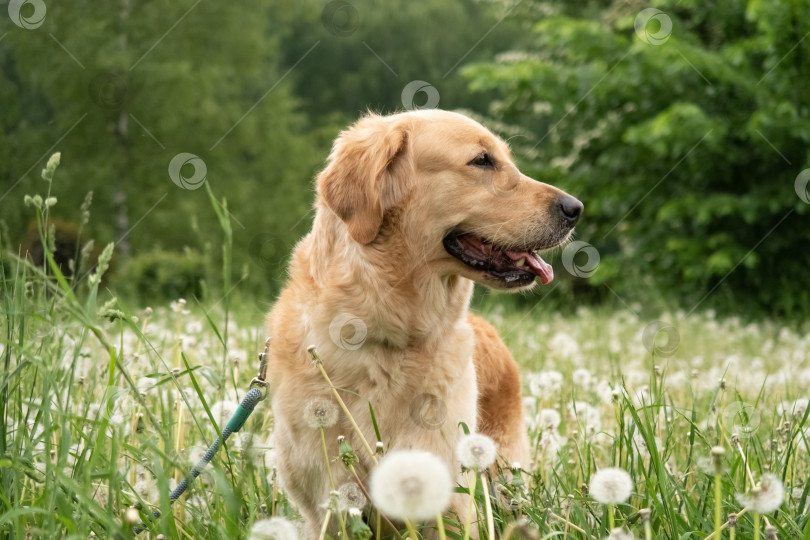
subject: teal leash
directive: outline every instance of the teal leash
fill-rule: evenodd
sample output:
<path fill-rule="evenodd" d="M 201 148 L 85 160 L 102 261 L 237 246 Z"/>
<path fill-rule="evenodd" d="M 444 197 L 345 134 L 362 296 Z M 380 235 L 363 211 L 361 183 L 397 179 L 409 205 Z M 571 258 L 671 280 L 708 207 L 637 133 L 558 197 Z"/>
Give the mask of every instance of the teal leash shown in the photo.
<path fill-rule="evenodd" d="M 266 369 L 267 355 L 269 350 L 270 338 L 265 342 L 265 351 L 259 355 L 260 366 L 258 375 L 251 381 L 249 390 L 226 425 L 221 434 L 210 446 L 190 472 L 176 487 L 170 494 L 169 499 L 170 506 L 183 495 L 190 485 L 201 473 L 217 453 L 220 447 L 232 434 L 240 431 L 257 404 L 266 398 L 267 394 Z M 147 524 L 142 521 L 132 528 L 136 535 L 146 530 Z M 160 511 L 154 510 L 148 522 L 152 523 L 161 517 Z"/>

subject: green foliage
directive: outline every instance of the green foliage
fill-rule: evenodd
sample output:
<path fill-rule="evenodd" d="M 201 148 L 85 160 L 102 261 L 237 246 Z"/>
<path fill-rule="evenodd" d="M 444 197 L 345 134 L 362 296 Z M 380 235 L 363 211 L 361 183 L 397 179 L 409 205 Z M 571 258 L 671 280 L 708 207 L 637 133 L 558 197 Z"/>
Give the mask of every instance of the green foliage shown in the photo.
<path fill-rule="evenodd" d="M 188 310 L 157 305 L 153 312 L 135 313 L 113 299 L 100 310 L 56 284 L 44 270 L 16 261 L 11 286 L 0 289 L 3 314 L 0 339 L 2 417 L 0 423 L 0 535 L 84 538 L 90 530 L 98 538 L 132 538 L 126 511 L 134 509 L 143 520 L 156 508 L 164 514 L 145 533 L 175 539 L 247 538 L 254 523 L 274 515 L 300 520 L 278 481 L 269 399 L 259 404 L 238 435 L 233 435 L 172 510 L 167 499 L 173 483 L 185 476 L 225 423 L 248 388 L 253 366 L 240 362 L 220 362 L 225 326 L 231 326 L 231 337 L 245 355 L 263 349 L 264 334 L 257 321 L 224 323 L 223 307 L 210 299 Z M 766 473 L 778 474 L 787 491 L 780 509 L 767 516 L 782 538 L 799 538 L 808 525 L 808 409 L 803 395 L 808 369 L 797 370 L 792 355 L 808 347 L 807 324 L 792 329 L 767 321 L 750 325 L 705 314 L 692 315 L 679 321 L 680 347 L 646 350 L 639 336 L 640 321 L 628 311 L 610 312 L 582 309 L 575 317 L 503 310 L 500 305 L 487 314 L 519 359 L 529 383 L 524 391 L 533 461 L 492 475 L 488 493 L 478 481 L 474 501 L 482 515 L 489 495 L 498 537 L 564 537 L 603 538 L 610 533 L 606 511 L 587 489 L 594 472 L 609 465 L 624 468 L 633 478 L 632 496 L 615 507 L 615 524 L 642 538 L 641 509 L 651 509 L 651 527 L 659 539 L 704 538 L 713 531 L 714 477 L 706 463 L 712 446 L 724 446 L 719 503 L 724 515 L 744 510 L 737 498 Z M 335 473 L 343 470 L 342 458 L 358 467 L 356 455 L 344 438 L 339 448 L 329 445 L 329 465 Z M 341 513 L 351 538 L 368 539 L 369 531 L 361 518 Z M 752 538 L 754 526 L 750 511 L 740 517 L 737 538 Z M 446 524 L 453 527 L 458 515 L 446 512 Z M 380 439 L 387 444 L 392 434 L 381 431 Z M 114 308 L 121 315 L 111 320 L 106 315 Z M 555 383 L 548 371 L 560 367 Z M 433 525 L 420 524 L 424 535 Z M 739 446 L 730 437 L 740 432 Z"/>
<path fill-rule="evenodd" d="M 522 50 L 464 68 L 471 90 L 499 92 L 488 113 L 497 120 L 518 125 L 537 136 L 513 140 L 518 159 L 537 177 L 571 191 L 585 202 L 586 211 L 577 236 L 598 248 L 603 264 L 589 282 L 595 289 L 607 284 L 627 301 L 643 301 L 663 289 L 688 309 L 717 289 L 707 302 L 736 309 L 798 315 L 806 312 L 810 294 L 802 285 L 810 260 L 805 250 L 795 249 L 810 242 L 810 229 L 806 225 L 809 207 L 794 191 L 795 177 L 810 165 L 810 107 L 802 76 L 810 70 L 810 42 L 802 39 L 810 29 L 807 18 L 799 15 L 810 9 L 808 1 L 749 2 L 745 11 L 738 0 L 708 3 L 664 1 L 654 3 L 673 24 L 671 33 L 663 44 L 649 44 L 634 33 L 634 21 L 644 5 L 633 3 L 578 9 L 564 2 L 545 3 L 548 17 L 537 23 Z M 654 34 L 662 28 L 653 20 L 647 30 Z"/>
<path fill-rule="evenodd" d="M 188 190 L 174 185 L 168 170 L 172 158 L 183 151 L 195 154 L 205 162 L 209 186 L 220 198 L 226 194 L 235 229 L 234 244 L 238 268 L 248 263 L 247 250 L 253 236 L 271 232 L 290 244 L 305 230 L 311 201 L 310 180 L 325 156 L 337 128 L 329 125 L 330 136 L 311 135 L 324 127 L 311 128 L 305 114 L 299 113 L 280 53 L 278 21 L 295 10 L 291 2 L 254 3 L 239 8 L 215 2 L 114 2 L 102 4 L 83 0 L 69 4 L 47 3 L 47 19 L 37 31 L 11 27 L 0 44 L 0 87 L 6 96 L 0 131 L 0 170 L 3 219 L 9 224 L 11 239 L 21 238 L 29 219 L 21 203 L 24 193 L 36 192 L 42 181 L 25 169 L 43 159 L 43 151 L 55 144 L 64 157 L 51 191 L 59 197 L 58 217 L 78 221 L 78 208 L 89 189 L 95 193 L 94 218 L 89 234 L 103 243 L 116 240 L 119 259 L 149 250 L 182 251 L 185 247 L 214 253 L 220 259 L 221 232 L 204 189 Z"/>
<path fill-rule="evenodd" d="M 515 534 L 573 535 L 572 524 L 594 539 L 609 534 L 605 511 L 583 488 L 596 468 L 618 464 L 633 475 L 634 495 L 615 509 L 617 522 L 640 537 L 640 509 L 650 509 L 657 538 L 704 538 L 712 529 L 712 506 L 718 502 L 724 514 L 742 509 L 735 496 L 766 471 L 778 473 L 790 490 L 780 510 L 769 517 L 782 538 L 808 537 L 808 415 L 803 397 L 809 372 L 797 360 L 807 348 L 807 324 L 793 329 L 766 321 L 750 325 L 704 313 L 680 317 L 672 359 L 645 342 L 639 320 L 667 306 L 709 306 L 793 316 L 807 312 L 808 208 L 795 191 L 796 174 L 810 166 L 810 105 L 807 92 L 810 0 L 656 0 L 673 29 L 657 46 L 635 34 L 635 19 L 648 3 L 632 2 L 450 2 L 275 0 L 234 5 L 209 1 L 46 2 L 48 15 L 40 29 L 26 30 L 5 22 L 0 33 L 0 303 L 0 536 L 132 537 L 127 510 L 164 512 L 150 532 L 170 538 L 244 538 L 252 524 L 270 515 L 297 518 L 275 474 L 271 414 L 255 414 L 171 512 L 169 488 L 188 471 L 194 446 L 211 443 L 226 405 L 242 396 L 254 371 L 243 362 L 265 343 L 259 315 L 280 288 L 289 251 L 309 227 L 313 180 L 339 130 L 367 108 L 387 112 L 401 109 L 401 88 L 416 78 L 437 86 L 441 108 L 463 108 L 509 138 L 524 171 L 581 197 L 587 208 L 577 236 L 599 248 L 599 270 L 586 281 L 560 272 L 553 288 L 539 288 L 543 307 L 504 314 L 509 303 L 485 290 L 476 296 L 525 369 L 561 369 L 560 384 L 549 394 L 526 388 L 534 458 L 523 475 L 495 474 L 492 485 L 496 527 Z M 173 158 L 185 152 L 199 156 L 207 170 L 205 190 L 175 185 L 169 169 Z M 699 464 L 715 444 L 728 448 L 717 501 L 712 477 Z M 585 298 L 626 303 L 631 311 L 603 313 L 585 308 L 565 317 L 548 312 L 575 308 Z M 328 466 L 358 461 L 345 440 Z M 559 410 L 562 423 L 550 430 L 537 421 L 548 410 Z M 364 521 L 353 517 L 347 525 L 355 538 L 369 537 Z M 751 513 L 740 519 L 739 538 L 752 537 Z M 139 313 L 125 305 L 157 302 L 155 310 Z M 738 447 L 729 438 L 739 428 L 751 428 Z M 480 510 L 487 495 L 479 482 L 474 496 Z M 375 404 L 369 403 L 378 441 L 391 436 L 376 429 Z M 666 29 L 654 20 L 643 37 Z"/>
<path fill-rule="evenodd" d="M 93 191 L 95 221 L 80 233 L 103 244 L 117 242 L 111 275 L 139 253 L 195 251 L 220 272 L 207 274 L 208 285 L 225 290 L 242 279 L 255 296 L 270 301 L 281 285 L 288 253 L 309 227 L 313 196 L 312 181 L 337 133 L 366 109 L 388 112 L 402 109 L 401 92 L 408 82 L 419 79 L 436 86 L 442 108 L 465 110 L 508 137 L 525 172 L 574 193 L 587 204 L 577 237 L 596 246 L 602 259 L 598 271 L 587 280 L 570 278 L 558 265 L 555 302 L 608 301 L 675 306 L 713 305 L 753 313 L 805 314 L 810 297 L 803 279 L 809 256 L 797 247 L 810 241 L 806 205 L 795 193 L 794 179 L 810 165 L 810 106 L 804 86 L 810 55 L 806 0 L 696 2 L 661 0 L 652 3 L 673 26 L 658 46 L 646 37 L 667 30 L 654 18 L 638 37 L 634 26 L 641 11 L 652 6 L 639 2 L 516 2 L 465 0 L 458 2 L 279 0 L 234 7 L 210 2 L 155 0 L 134 6 L 129 0 L 100 4 L 79 0 L 68 4 L 48 2 L 43 26 L 29 31 L 10 24 L 0 40 L 0 185 L 5 250 L 15 253 L 36 224 L 20 201 L 31 192 L 30 205 L 51 205 L 49 223 L 86 223 L 86 209 L 78 210 L 86 193 Z M 206 165 L 206 184 L 232 229 L 228 241 L 208 193 L 175 185 L 168 171 L 173 157 L 193 153 Z M 48 181 L 51 197 L 44 196 L 38 172 L 53 151 L 62 151 L 60 173 Z"/>
<path fill-rule="evenodd" d="M 117 274 L 113 285 L 118 291 L 142 302 L 166 301 L 181 298 L 200 298 L 204 296 L 207 267 L 203 256 L 198 252 L 188 249 L 183 252 L 172 252 L 160 250 L 141 253 L 129 259 Z"/>
<path fill-rule="evenodd" d="M 469 61 L 491 57 L 500 50 L 510 47 L 519 33 L 519 26 L 514 18 L 503 18 L 512 12 L 508 6 L 474 0 L 462 0 L 454 2 L 412 2 L 401 0 L 366 0 L 355 2 L 325 2 L 321 0 L 299 0 L 297 16 L 291 20 L 282 40 L 282 48 L 287 65 L 294 65 L 317 42 L 317 49 L 291 73 L 296 93 L 306 104 L 307 110 L 318 117 L 338 117 L 341 122 L 352 122 L 366 110 L 393 112 L 402 110 L 401 94 L 404 86 L 412 80 L 423 80 L 433 85 L 440 94 L 439 107 L 446 109 L 471 108 L 481 110 L 485 108 L 489 95 L 475 96 L 466 91 L 460 68 Z"/>

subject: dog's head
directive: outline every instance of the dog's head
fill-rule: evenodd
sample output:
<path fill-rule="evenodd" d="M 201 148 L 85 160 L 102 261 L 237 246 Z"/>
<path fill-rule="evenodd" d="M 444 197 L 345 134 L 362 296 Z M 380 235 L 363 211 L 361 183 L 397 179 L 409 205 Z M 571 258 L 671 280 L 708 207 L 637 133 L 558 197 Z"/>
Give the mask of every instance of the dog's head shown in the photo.
<path fill-rule="evenodd" d="M 389 253 L 392 257 L 430 268 L 441 275 L 457 274 L 493 288 L 515 290 L 533 285 L 537 276 L 544 285 L 553 279 L 552 269 L 537 253 L 560 245 L 567 240 L 583 209 L 581 202 L 555 187 L 536 181 L 520 173 L 512 160 L 507 145 L 480 124 L 460 114 L 437 110 L 383 116 L 369 115 L 341 134 L 335 143 L 327 166 L 317 179 L 320 205 L 340 218 L 352 240 L 377 252 L 406 249 L 410 253 Z"/>

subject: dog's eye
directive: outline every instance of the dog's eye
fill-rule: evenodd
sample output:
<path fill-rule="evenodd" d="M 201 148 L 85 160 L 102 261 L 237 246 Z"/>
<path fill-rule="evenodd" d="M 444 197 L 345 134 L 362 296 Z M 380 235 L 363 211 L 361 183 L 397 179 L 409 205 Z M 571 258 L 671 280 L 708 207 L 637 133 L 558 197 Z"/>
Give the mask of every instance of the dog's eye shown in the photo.
<path fill-rule="evenodd" d="M 488 154 L 485 153 L 478 156 L 468 163 L 468 165 L 484 168 L 494 168 L 494 163 L 492 159 Z"/>

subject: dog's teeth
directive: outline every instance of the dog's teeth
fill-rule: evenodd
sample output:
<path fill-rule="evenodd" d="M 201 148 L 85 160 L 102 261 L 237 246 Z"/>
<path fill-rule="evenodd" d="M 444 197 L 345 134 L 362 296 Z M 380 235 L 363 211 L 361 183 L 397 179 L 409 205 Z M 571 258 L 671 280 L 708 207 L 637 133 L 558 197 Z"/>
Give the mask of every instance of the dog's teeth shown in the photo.
<path fill-rule="evenodd" d="M 525 257 L 524 257 L 522 258 L 521 258 L 515 263 L 517 267 L 523 267 L 525 264 Z"/>

